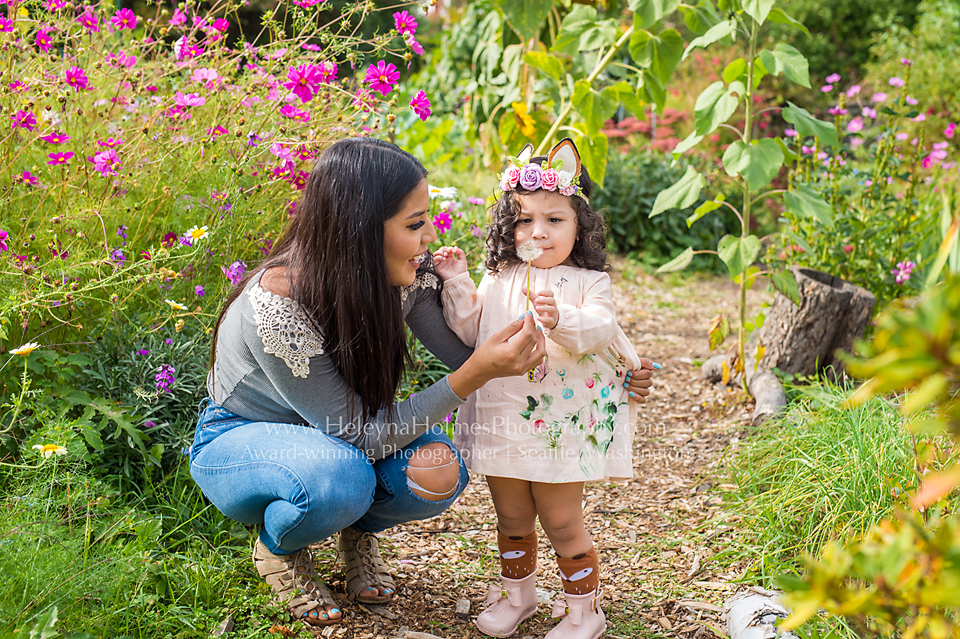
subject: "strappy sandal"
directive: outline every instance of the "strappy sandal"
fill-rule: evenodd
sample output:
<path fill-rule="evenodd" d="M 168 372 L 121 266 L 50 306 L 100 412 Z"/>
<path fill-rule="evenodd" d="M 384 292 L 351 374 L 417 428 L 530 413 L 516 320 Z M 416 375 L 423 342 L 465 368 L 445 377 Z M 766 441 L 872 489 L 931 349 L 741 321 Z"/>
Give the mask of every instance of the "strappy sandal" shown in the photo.
<path fill-rule="evenodd" d="M 346 588 L 349 600 L 355 600 L 361 603 L 380 604 L 392 600 L 396 591 L 396 584 L 389 568 L 380 556 L 377 537 L 371 533 L 362 533 L 348 526 L 340 532 L 338 546 L 340 557 L 346 568 Z"/>
<path fill-rule="evenodd" d="M 277 555 L 270 553 L 258 538 L 254 549 L 253 558 L 258 574 L 268 583 L 275 594 L 274 601 L 286 607 L 294 617 L 299 619 L 311 626 L 329 626 L 340 622 L 342 618 L 338 605 L 325 585 L 314 578 L 316 571 L 313 559 L 309 550 L 305 548 L 295 553 L 287 555 Z M 338 613 L 337 618 L 332 618 L 333 613 Z"/>

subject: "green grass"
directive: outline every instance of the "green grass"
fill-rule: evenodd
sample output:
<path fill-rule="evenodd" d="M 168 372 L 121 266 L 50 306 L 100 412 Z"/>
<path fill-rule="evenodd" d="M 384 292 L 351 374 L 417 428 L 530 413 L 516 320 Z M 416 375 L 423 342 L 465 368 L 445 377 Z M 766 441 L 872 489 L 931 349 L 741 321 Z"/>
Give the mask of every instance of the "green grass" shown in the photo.
<path fill-rule="evenodd" d="M 903 419 L 889 400 L 873 399 L 856 408 L 842 409 L 843 391 L 827 385 L 798 388 L 798 398 L 782 417 L 752 433 L 728 469 L 728 481 L 738 487 L 726 495 L 730 507 L 740 516 L 744 531 L 730 555 L 753 560 L 752 572 L 764 586 L 779 574 L 793 569 L 802 553 L 816 554 L 828 539 L 852 540 L 890 513 L 896 502 L 895 491 L 915 485 L 913 438 L 903 427 Z"/>

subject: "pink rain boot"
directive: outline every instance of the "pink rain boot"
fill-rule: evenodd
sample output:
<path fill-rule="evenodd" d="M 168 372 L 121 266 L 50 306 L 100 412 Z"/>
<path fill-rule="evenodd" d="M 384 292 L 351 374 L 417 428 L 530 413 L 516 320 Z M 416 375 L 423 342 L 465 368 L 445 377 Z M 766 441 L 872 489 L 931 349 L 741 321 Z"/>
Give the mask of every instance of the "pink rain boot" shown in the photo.
<path fill-rule="evenodd" d="M 515 633 L 520 623 L 536 613 L 538 602 L 536 590 L 536 571 L 521 579 L 512 579 L 501 576 L 502 588 L 491 584 L 488 593 L 487 602 L 493 604 L 481 613 L 476 620 L 476 625 L 481 632 L 492 637 L 508 637 Z"/>
<path fill-rule="evenodd" d="M 553 617 L 563 617 L 559 623 L 546 635 L 545 639 L 597 639 L 605 632 L 605 617 L 600 605 L 600 594 L 598 589 L 584 595 L 565 594 L 565 600 L 554 600 Z"/>

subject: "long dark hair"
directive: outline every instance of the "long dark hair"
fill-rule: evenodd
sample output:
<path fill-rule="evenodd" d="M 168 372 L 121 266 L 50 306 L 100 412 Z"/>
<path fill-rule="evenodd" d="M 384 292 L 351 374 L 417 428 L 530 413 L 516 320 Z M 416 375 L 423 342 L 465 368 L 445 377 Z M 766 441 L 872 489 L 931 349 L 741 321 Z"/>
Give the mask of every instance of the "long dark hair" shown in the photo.
<path fill-rule="evenodd" d="M 609 270 L 605 248 L 605 224 L 601 215 L 590 208 L 587 200 L 592 192 L 593 186 L 586 169 L 582 167 L 579 182 L 583 196 L 567 196 L 576 215 L 578 236 L 570 255 L 570 260 L 576 267 L 603 272 Z M 521 212 L 520 199 L 516 196 L 534 193 L 517 185 L 516 189 L 504 193 L 490 209 L 492 220 L 487 230 L 486 245 L 486 267 L 489 272 L 498 273 L 508 266 L 522 261 L 516 252 L 514 231 Z M 533 157 L 529 162 L 539 164 L 547 160 L 546 156 Z"/>
<path fill-rule="evenodd" d="M 399 212 L 406 198 L 428 173 L 414 156 L 389 143 L 372 138 L 350 138 L 335 142 L 320 156 L 306 184 L 303 196 L 270 257 L 249 272 L 228 298 L 214 329 L 211 368 L 215 361 L 218 329 L 227 309 L 237 298 L 247 282 L 259 272 L 275 266 L 287 267 L 290 297 L 297 301 L 322 339 L 325 353 L 330 356 L 344 380 L 359 397 L 363 419 L 367 420 L 383 407 L 391 407 L 405 367 L 410 360 L 404 329 L 400 299 L 396 287 L 389 285 L 384 252 L 384 223 Z M 421 269 L 432 270 L 432 264 L 426 260 Z"/>

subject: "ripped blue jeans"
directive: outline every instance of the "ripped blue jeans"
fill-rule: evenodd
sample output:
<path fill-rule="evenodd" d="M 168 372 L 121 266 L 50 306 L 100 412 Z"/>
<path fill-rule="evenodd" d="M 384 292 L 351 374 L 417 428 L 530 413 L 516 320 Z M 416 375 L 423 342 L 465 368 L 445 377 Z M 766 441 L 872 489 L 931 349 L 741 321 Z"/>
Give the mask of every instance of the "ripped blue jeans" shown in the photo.
<path fill-rule="evenodd" d="M 276 554 L 291 553 L 330 536 L 348 526 L 362 532 L 378 532 L 398 524 L 432 517 L 441 513 L 453 503 L 468 483 L 468 471 L 450 439 L 436 426 L 391 456 L 372 462 L 360 449 L 308 426 L 257 422 L 240 417 L 207 400 L 202 404 L 194 441 L 190 451 L 190 472 L 205 496 L 225 515 L 242 523 L 261 525 L 260 538 L 269 551 Z M 443 442 L 455 452 L 460 466 L 459 481 L 453 495 L 441 501 L 425 500 L 411 491 L 406 474 L 409 459 L 417 449 L 433 442 Z"/>

